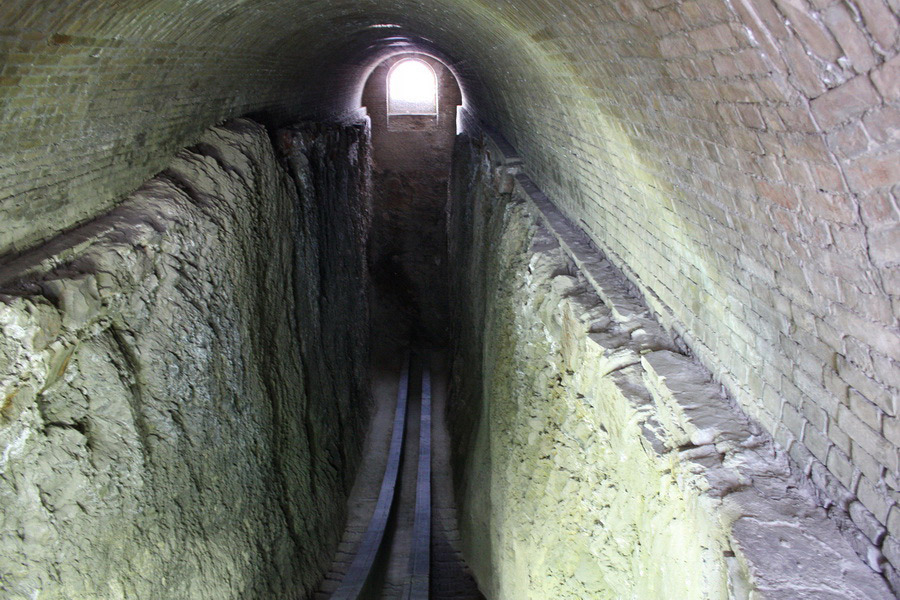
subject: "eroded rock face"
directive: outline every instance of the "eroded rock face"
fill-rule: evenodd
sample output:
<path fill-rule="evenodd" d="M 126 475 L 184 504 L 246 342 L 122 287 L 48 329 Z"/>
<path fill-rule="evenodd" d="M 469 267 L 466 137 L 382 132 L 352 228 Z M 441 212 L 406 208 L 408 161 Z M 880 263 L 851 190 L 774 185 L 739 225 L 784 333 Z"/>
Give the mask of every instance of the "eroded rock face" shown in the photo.
<path fill-rule="evenodd" d="M 859 558 L 768 436 L 727 398 L 705 369 L 683 353 L 602 254 L 588 259 L 577 230 L 530 195 L 526 177 L 515 181 L 492 165 L 486 151 L 463 138 L 457 147 L 453 170 L 450 257 L 459 267 L 453 286 L 457 340 L 450 417 L 455 441 L 455 472 L 464 550 L 483 591 L 493 600 L 553 599 L 790 599 L 893 598 L 883 579 Z"/>
<path fill-rule="evenodd" d="M 345 498 L 354 469 L 366 415 L 366 235 L 370 201 L 368 145 L 364 127 L 301 127 L 278 134 L 291 175 L 279 164 L 265 129 L 249 120 L 238 120 L 208 131 L 197 145 L 180 153 L 167 169 L 107 215 L 9 266 L 1 275 L 0 322 L 0 596 L 10 599 L 217 598 L 303 598 L 325 569 L 341 530 Z"/>

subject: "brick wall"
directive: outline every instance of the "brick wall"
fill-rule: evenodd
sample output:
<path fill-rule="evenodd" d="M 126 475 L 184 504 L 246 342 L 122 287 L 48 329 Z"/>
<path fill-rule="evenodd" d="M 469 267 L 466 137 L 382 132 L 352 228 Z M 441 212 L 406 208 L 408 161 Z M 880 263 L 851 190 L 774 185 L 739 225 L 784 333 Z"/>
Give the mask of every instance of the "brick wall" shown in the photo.
<path fill-rule="evenodd" d="M 0 10 L 0 221 L 0 254 L 17 251 L 104 210 L 155 171 L 211 122 L 248 111 L 280 118 L 350 109 L 368 54 L 413 34 L 432 41 L 468 79 L 468 93 L 484 117 L 502 130 L 521 153 L 534 180 L 629 274 L 662 317 L 828 495 L 837 512 L 848 512 L 870 539 L 859 547 L 877 568 L 883 555 L 900 567 L 900 491 L 898 401 L 900 345 L 897 326 L 900 250 L 896 191 L 900 88 L 897 0 L 737 0 L 497 1 L 479 0 L 341 0 L 319 3 L 147 0 L 118 3 L 115 12 L 102 0 L 29 2 L 10 0 Z"/>
<path fill-rule="evenodd" d="M 891 565 L 900 566 L 900 529 L 897 392 L 900 381 L 897 295 L 900 291 L 900 235 L 895 184 L 899 179 L 897 22 L 891 7 L 879 2 L 809 4 L 750 0 L 743 2 L 621 2 L 579 12 L 566 10 L 550 25 L 537 14 L 519 16 L 526 35 L 545 52 L 516 55 L 514 41 L 498 41 L 490 53 L 499 64 L 488 72 L 487 89 L 507 92 L 487 101 L 491 117 L 523 155 L 528 173 L 630 274 L 665 322 L 677 332 L 752 416 L 760 420 L 823 491 L 837 516 L 849 514 L 865 534 L 856 547 L 878 569 L 882 551 Z M 522 56 L 546 78 L 520 78 L 512 62 Z M 896 570 L 887 574 L 898 585 Z"/>

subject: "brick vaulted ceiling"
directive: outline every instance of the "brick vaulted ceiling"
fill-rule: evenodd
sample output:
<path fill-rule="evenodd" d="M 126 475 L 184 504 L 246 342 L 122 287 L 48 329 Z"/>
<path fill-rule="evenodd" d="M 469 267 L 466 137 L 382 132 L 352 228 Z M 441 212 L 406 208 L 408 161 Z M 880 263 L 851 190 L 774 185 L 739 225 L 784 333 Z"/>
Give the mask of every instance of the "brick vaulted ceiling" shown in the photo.
<path fill-rule="evenodd" d="M 361 77 L 375 54 L 405 39 L 442 54 L 460 75 L 471 107 L 515 144 L 533 178 L 638 285 L 667 325 L 674 327 L 738 400 L 802 464 L 826 464 L 828 481 L 859 499 L 881 528 L 892 529 L 884 553 L 900 566 L 897 395 L 900 352 L 897 325 L 900 261 L 897 200 L 900 81 L 897 0 L 265 0 L 44 0 L 3 0 L 0 17 L 0 255 L 10 256 L 100 213 L 165 165 L 172 154 L 214 122 L 247 113 L 277 121 L 310 116 L 336 116 L 354 108 Z"/>

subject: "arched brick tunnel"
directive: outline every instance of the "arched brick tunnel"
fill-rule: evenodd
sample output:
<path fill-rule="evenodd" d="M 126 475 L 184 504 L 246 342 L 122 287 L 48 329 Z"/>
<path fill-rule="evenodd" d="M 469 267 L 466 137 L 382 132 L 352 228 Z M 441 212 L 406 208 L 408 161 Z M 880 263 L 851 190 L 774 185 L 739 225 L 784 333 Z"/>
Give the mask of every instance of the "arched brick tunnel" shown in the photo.
<path fill-rule="evenodd" d="M 370 220 L 367 130 L 322 124 L 358 119 L 364 82 L 382 60 L 400 52 L 424 52 L 448 65 L 463 89 L 465 136 L 456 141 L 446 221 L 452 355 L 449 419 L 462 552 L 488 598 L 889 598 L 900 589 L 900 329 L 900 234 L 897 191 L 900 180 L 900 33 L 897 0 L 536 0 L 122 1 L 6 0 L 0 8 L 0 409 L 0 595 L 9 598 L 305 598 L 317 588 L 338 541 L 368 419 L 366 297 L 366 245 Z"/>

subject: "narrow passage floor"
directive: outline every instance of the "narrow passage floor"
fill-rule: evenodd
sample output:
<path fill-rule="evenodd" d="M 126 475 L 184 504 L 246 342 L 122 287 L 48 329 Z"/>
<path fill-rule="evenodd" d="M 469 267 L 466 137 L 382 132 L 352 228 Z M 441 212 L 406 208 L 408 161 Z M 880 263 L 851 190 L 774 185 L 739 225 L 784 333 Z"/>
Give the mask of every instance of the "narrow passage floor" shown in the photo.
<path fill-rule="evenodd" d="M 410 383 L 403 454 L 394 507 L 385 536 L 383 557 L 375 564 L 374 571 L 380 591 L 377 597 L 389 600 L 400 599 L 409 574 L 409 562 L 416 498 L 416 484 L 422 373 L 425 359 L 431 364 L 432 412 L 432 463 L 431 560 L 429 594 L 430 600 L 479 600 L 483 599 L 459 551 L 459 539 L 450 465 L 450 440 L 445 420 L 448 375 L 446 361 L 439 353 L 413 353 L 409 376 Z M 344 534 L 329 572 L 313 598 L 317 600 L 328 600 L 337 588 L 349 568 L 376 506 L 388 455 L 404 351 L 396 351 L 375 359 L 372 370 L 373 417 L 365 442 L 360 470 L 348 501 L 348 518 Z"/>

